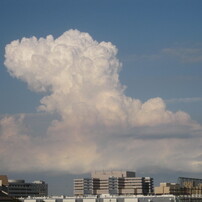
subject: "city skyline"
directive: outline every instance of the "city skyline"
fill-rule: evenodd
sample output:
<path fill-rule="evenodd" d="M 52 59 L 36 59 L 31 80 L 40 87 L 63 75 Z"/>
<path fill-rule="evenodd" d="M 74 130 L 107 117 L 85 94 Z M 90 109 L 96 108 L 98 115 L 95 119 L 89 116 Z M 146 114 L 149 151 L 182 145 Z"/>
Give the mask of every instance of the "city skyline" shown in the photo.
<path fill-rule="evenodd" d="M 1 174 L 7 173 L 15 178 L 19 178 L 24 175 L 31 179 L 38 176 L 48 182 L 56 182 L 51 188 L 51 192 L 66 194 L 64 186 L 70 187 L 74 176 L 85 175 L 92 170 L 113 169 L 120 169 L 125 168 L 136 171 L 142 175 L 163 178 L 167 181 L 183 174 L 192 177 L 200 177 L 202 173 L 202 118 L 201 114 L 202 104 L 202 52 L 201 1 L 164 1 L 154 0 L 116 1 L 70 0 L 20 1 L 2 0 L 0 4 L 1 40 L 0 91 L 1 95 L 0 108 L 0 158 L 0 170 Z M 67 176 L 68 182 L 63 178 Z"/>

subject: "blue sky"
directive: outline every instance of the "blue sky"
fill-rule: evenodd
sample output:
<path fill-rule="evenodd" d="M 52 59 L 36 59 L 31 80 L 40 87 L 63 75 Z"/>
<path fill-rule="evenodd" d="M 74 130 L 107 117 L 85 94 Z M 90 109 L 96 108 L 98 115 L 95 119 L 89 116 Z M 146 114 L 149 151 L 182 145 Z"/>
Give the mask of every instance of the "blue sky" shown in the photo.
<path fill-rule="evenodd" d="M 36 109 L 40 104 L 40 100 L 47 93 L 30 91 L 26 83 L 10 75 L 4 63 L 5 46 L 15 40 L 34 36 L 38 38 L 45 37 L 50 34 L 57 38 L 70 29 L 76 29 L 80 31 L 89 33 L 93 39 L 99 42 L 105 41 L 110 42 L 116 46 L 118 50 L 117 57 L 122 64 L 122 69 L 119 75 L 121 84 L 126 85 L 125 95 L 145 102 L 151 98 L 159 97 L 163 99 L 168 109 L 174 113 L 181 110 L 189 114 L 192 120 L 202 124 L 202 93 L 201 89 L 202 83 L 202 28 L 201 24 L 202 14 L 201 9 L 202 5 L 202 1 L 198 0 L 162 0 L 104 0 L 100 1 L 96 0 L 17 0 L 0 0 L 0 22 L 1 26 L 0 33 L 1 38 L 0 59 L 0 117 L 4 118 L 6 115 L 14 116 L 17 114 L 33 114 L 38 113 Z M 43 123 L 47 123 L 47 119 L 43 117 Z M 35 121 L 33 125 L 38 124 L 36 120 L 38 118 L 33 118 Z M 30 118 L 26 121 L 31 125 Z M 194 171 L 192 175 L 197 175 Z"/>
<path fill-rule="evenodd" d="M 144 100 L 153 97 L 159 96 L 165 99 L 193 97 L 201 97 L 201 60 L 198 62 L 183 62 L 180 57 L 163 54 L 162 50 L 167 48 L 180 49 L 201 49 L 202 28 L 200 25 L 202 15 L 200 11 L 201 5 L 201 1 L 126 1 L 90 1 L 86 0 L 82 1 L 34 1 L 8 1 L 1 0 L 1 42 L 2 46 L 1 51 L 1 60 L 4 61 L 4 49 L 5 45 L 14 40 L 32 36 L 41 37 L 51 34 L 56 37 L 65 31 L 73 28 L 81 31 L 90 33 L 92 37 L 98 41 L 109 41 L 116 45 L 119 50 L 119 58 L 123 64 L 123 68 L 120 76 L 121 82 L 127 86 L 126 94 Z M 3 99 L 0 108 L 1 113 L 9 113 L 26 111 L 33 112 L 38 104 L 39 95 L 33 94 L 28 90 L 26 85 L 10 77 L 1 62 L 1 94 Z M 188 104 L 181 103 L 184 111 L 187 107 L 190 113 L 198 119 L 200 118 L 198 114 L 202 104 L 196 101 L 193 105 L 197 105 L 197 111 Z M 169 107 L 176 109 L 173 103 Z"/>

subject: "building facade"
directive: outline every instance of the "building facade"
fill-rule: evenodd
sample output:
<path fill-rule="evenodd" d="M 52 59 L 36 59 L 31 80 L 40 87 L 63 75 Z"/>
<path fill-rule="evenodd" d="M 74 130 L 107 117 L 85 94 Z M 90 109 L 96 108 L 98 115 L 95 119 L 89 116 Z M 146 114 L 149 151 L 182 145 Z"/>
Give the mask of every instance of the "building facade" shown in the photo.
<path fill-rule="evenodd" d="M 109 194 L 112 195 L 145 195 L 152 194 L 153 192 L 153 178 L 147 177 L 137 177 L 135 176 L 135 172 L 127 171 L 96 171 L 91 173 L 91 178 L 87 178 L 77 179 L 74 180 L 74 196 L 93 195 Z"/>
<path fill-rule="evenodd" d="M 154 191 L 156 195 L 161 195 L 172 194 L 177 195 L 181 194 L 180 189 L 180 185 L 175 183 L 160 183 L 160 186 L 154 188 Z"/>
<path fill-rule="evenodd" d="M 7 176 L 5 175 L 0 175 L 0 192 L 5 194 L 11 197 L 16 197 L 16 198 L 20 197 L 37 196 L 35 197 L 47 196 L 48 194 L 48 185 L 43 181 L 35 181 L 31 183 L 24 182 L 26 181 L 24 180 L 9 180 Z"/>
<path fill-rule="evenodd" d="M 11 196 L 16 197 L 20 197 L 37 196 L 47 196 L 48 194 L 48 185 L 43 181 L 35 181 L 31 183 L 24 182 L 26 181 L 24 180 L 8 180 L 8 194 Z"/>
<path fill-rule="evenodd" d="M 160 183 L 160 186 L 156 187 L 155 188 L 154 193 L 157 195 L 167 194 L 180 195 L 202 195 L 202 179 L 194 178 L 179 177 L 178 179 L 178 183 L 167 183 L 169 182 Z"/>

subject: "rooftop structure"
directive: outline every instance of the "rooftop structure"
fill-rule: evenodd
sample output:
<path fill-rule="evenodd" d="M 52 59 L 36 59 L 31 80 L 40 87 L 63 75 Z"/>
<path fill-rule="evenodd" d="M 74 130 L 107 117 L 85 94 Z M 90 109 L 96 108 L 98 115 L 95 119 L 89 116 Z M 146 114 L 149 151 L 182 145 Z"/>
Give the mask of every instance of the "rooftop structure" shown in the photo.
<path fill-rule="evenodd" d="M 136 175 L 136 173 L 132 171 L 106 171 L 102 170 L 104 171 L 95 171 L 91 172 L 91 178 L 108 179 L 106 178 L 113 177 L 121 178 L 126 177 L 135 177 Z"/>

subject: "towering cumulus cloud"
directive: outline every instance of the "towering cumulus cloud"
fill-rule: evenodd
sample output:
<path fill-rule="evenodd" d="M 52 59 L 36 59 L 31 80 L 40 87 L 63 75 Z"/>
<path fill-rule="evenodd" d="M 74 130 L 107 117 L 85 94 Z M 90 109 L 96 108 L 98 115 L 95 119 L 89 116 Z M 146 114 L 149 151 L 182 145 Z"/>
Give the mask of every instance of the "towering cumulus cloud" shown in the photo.
<path fill-rule="evenodd" d="M 14 164 L 16 169 L 16 160 L 21 163 L 18 169 L 23 170 L 35 169 L 44 170 L 57 170 L 73 172 L 86 172 L 93 169 L 112 168 L 136 168 L 147 167 L 152 164 L 149 158 L 153 157 L 152 166 L 159 166 L 174 169 L 179 168 L 179 164 L 196 171 L 201 168 L 200 150 L 201 136 L 201 126 L 193 121 L 186 112 L 178 112 L 174 113 L 167 110 L 164 101 L 160 98 L 153 98 L 143 103 L 139 100 L 124 96 L 124 87 L 119 80 L 119 72 L 121 68 L 121 64 L 116 56 L 117 50 L 115 46 L 109 42 L 96 42 L 89 34 L 80 32 L 76 30 L 69 30 L 56 39 L 50 35 L 45 38 L 38 39 L 34 37 L 14 41 L 6 46 L 5 65 L 11 75 L 27 83 L 30 89 L 37 92 L 43 92 L 44 96 L 37 110 L 52 114 L 56 114 L 59 118 L 52 121 L 45 134 L 41 136 L 31 134 L 25 123 L 26 115 L 21 116 L 5 117 L 0 122 L 2 130 L 0 138 L 6 146 L 15 140 L 14 146 L 0 153 L 0 158 L 4 160 L 4 168 L 12 170 Z M 12 161 L 6 161 L 5 153 L 10 154 L 17 149 Z M 185 155 L 183 151 L 189 150 L 193 143 L 196 138 L 196 149 Z M 22 141 L 26 143 L 19 149 Z M 188 142 L 187 138 L 194 140 Z M 168 145 L 168 141 L 174 143 Z M 26 158 L 27 154 L 32 158 Z M 170 157 L 176 154 L 175 158 Z M 23 163 L 25 158 L 27 163 Z M 161 153 L 157 152 L 160 148 Z M 23 130 L 23 134 L 19 131 Z"/>

